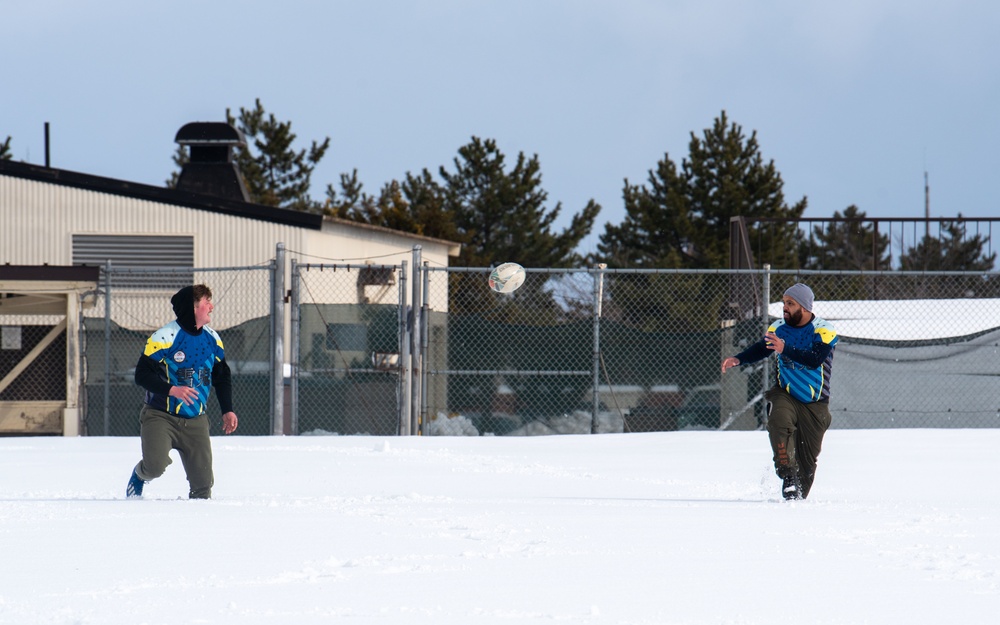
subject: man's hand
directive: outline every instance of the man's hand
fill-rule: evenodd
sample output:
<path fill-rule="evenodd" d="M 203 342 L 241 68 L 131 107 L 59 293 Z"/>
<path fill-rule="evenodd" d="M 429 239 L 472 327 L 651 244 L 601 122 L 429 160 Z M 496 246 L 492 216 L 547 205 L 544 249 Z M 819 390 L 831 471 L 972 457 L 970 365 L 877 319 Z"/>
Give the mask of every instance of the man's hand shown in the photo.
<path fill-rule="evenodd" d="M 185 386 L 172 386 L 169 392 L 169 395 L 182 401 L 186 405 L 191 405 L 198 399 L 199 395 L 197 389 Z"/>
<path fill-rule="evenodd" d="M 764 337 L 766 347 L 780 354 L 783 352 L 786 343 L 773 332 L 767 332 Z"/>
<path fill-rule="evenodd" d="M 237 429 L 238 421 L 237 415 L 233 412 L 227 412 L 222 415 L 223 428 L 224 434 L 231 434 Z"/>
<path fill-rule="evenodd" d="M 739 365 L 740 363 L 739 359 L 732 357 L 727 357 L 722 361 L 721 370 L 724 374 L 728 369 Z"/>

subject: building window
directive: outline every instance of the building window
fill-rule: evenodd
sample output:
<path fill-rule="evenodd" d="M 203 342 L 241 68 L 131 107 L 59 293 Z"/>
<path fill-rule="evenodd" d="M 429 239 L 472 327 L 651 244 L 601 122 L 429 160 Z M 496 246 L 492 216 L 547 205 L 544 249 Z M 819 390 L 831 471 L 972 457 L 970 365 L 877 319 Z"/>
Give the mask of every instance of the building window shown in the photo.
<path fill-rule="evenodd" d="M 73 234 L 72 239 L 72 261 L 74 265 L 101 266 L 102 278 L 107 262 L 111 262 L 111 284 L 115 287 L 150 289 L 174 289 L 192 284 L 194 263 L 193 236 L 177 235 L 150 236 L 146 235 L 123 235 Z"/>

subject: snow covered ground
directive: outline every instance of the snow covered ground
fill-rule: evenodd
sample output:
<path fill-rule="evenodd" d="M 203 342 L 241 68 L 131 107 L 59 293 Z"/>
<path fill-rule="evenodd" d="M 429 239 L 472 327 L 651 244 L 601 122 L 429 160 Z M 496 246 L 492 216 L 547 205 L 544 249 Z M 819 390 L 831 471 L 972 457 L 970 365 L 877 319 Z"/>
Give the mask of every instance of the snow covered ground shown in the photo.
<path fill-rule="evenodd" d="M 807 502 L 781 502 L 764 432 L 682 432 L 591 436 L 386 438 L 318 436 L 290 438 L 227 437 L 214 439 L 216 484 L 213 501 L 188 501 L 182 466 L 176 461 L 164 477 L 148 485 L 144 500 L 124 500 L 124 486 L 140 450 L 136 438 L 0 438 L 0 624 L 227 624 L 382 623 L 451 624 L 490 623 L 675 624 L 988 624 L 1000 619 L 1000 430 L 833 430 L 828 434 L 812 496 Z"/>

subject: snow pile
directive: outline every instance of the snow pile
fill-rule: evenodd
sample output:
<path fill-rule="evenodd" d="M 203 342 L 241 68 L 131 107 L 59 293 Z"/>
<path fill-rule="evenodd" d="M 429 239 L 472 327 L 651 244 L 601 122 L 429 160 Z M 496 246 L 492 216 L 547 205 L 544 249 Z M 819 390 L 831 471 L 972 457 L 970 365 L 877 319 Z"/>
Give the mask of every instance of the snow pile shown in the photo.
<path fill-rule="evenodd" d="M 438 412 L 436 417 L 429 419 L 428 428 L 428 434 L 432 436 L 479 436 L 479 432 L 470 419 L 461 415 L 448 415 L 442 412 Z"/>

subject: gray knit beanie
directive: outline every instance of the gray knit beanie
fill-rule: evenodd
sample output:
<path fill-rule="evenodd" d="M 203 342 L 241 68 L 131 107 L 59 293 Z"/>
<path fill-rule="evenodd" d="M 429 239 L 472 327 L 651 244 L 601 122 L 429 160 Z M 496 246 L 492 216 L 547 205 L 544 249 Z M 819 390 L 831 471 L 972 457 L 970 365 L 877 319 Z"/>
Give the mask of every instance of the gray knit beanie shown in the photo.
<path fill-rule="evenodd" d="M 794 299 L 804 310 L 811 312 L 813 307 L 814 299 L 814 294 L 810 287 L 802 283 L 796 283 L 784 291 L 784 295 Z"/>

